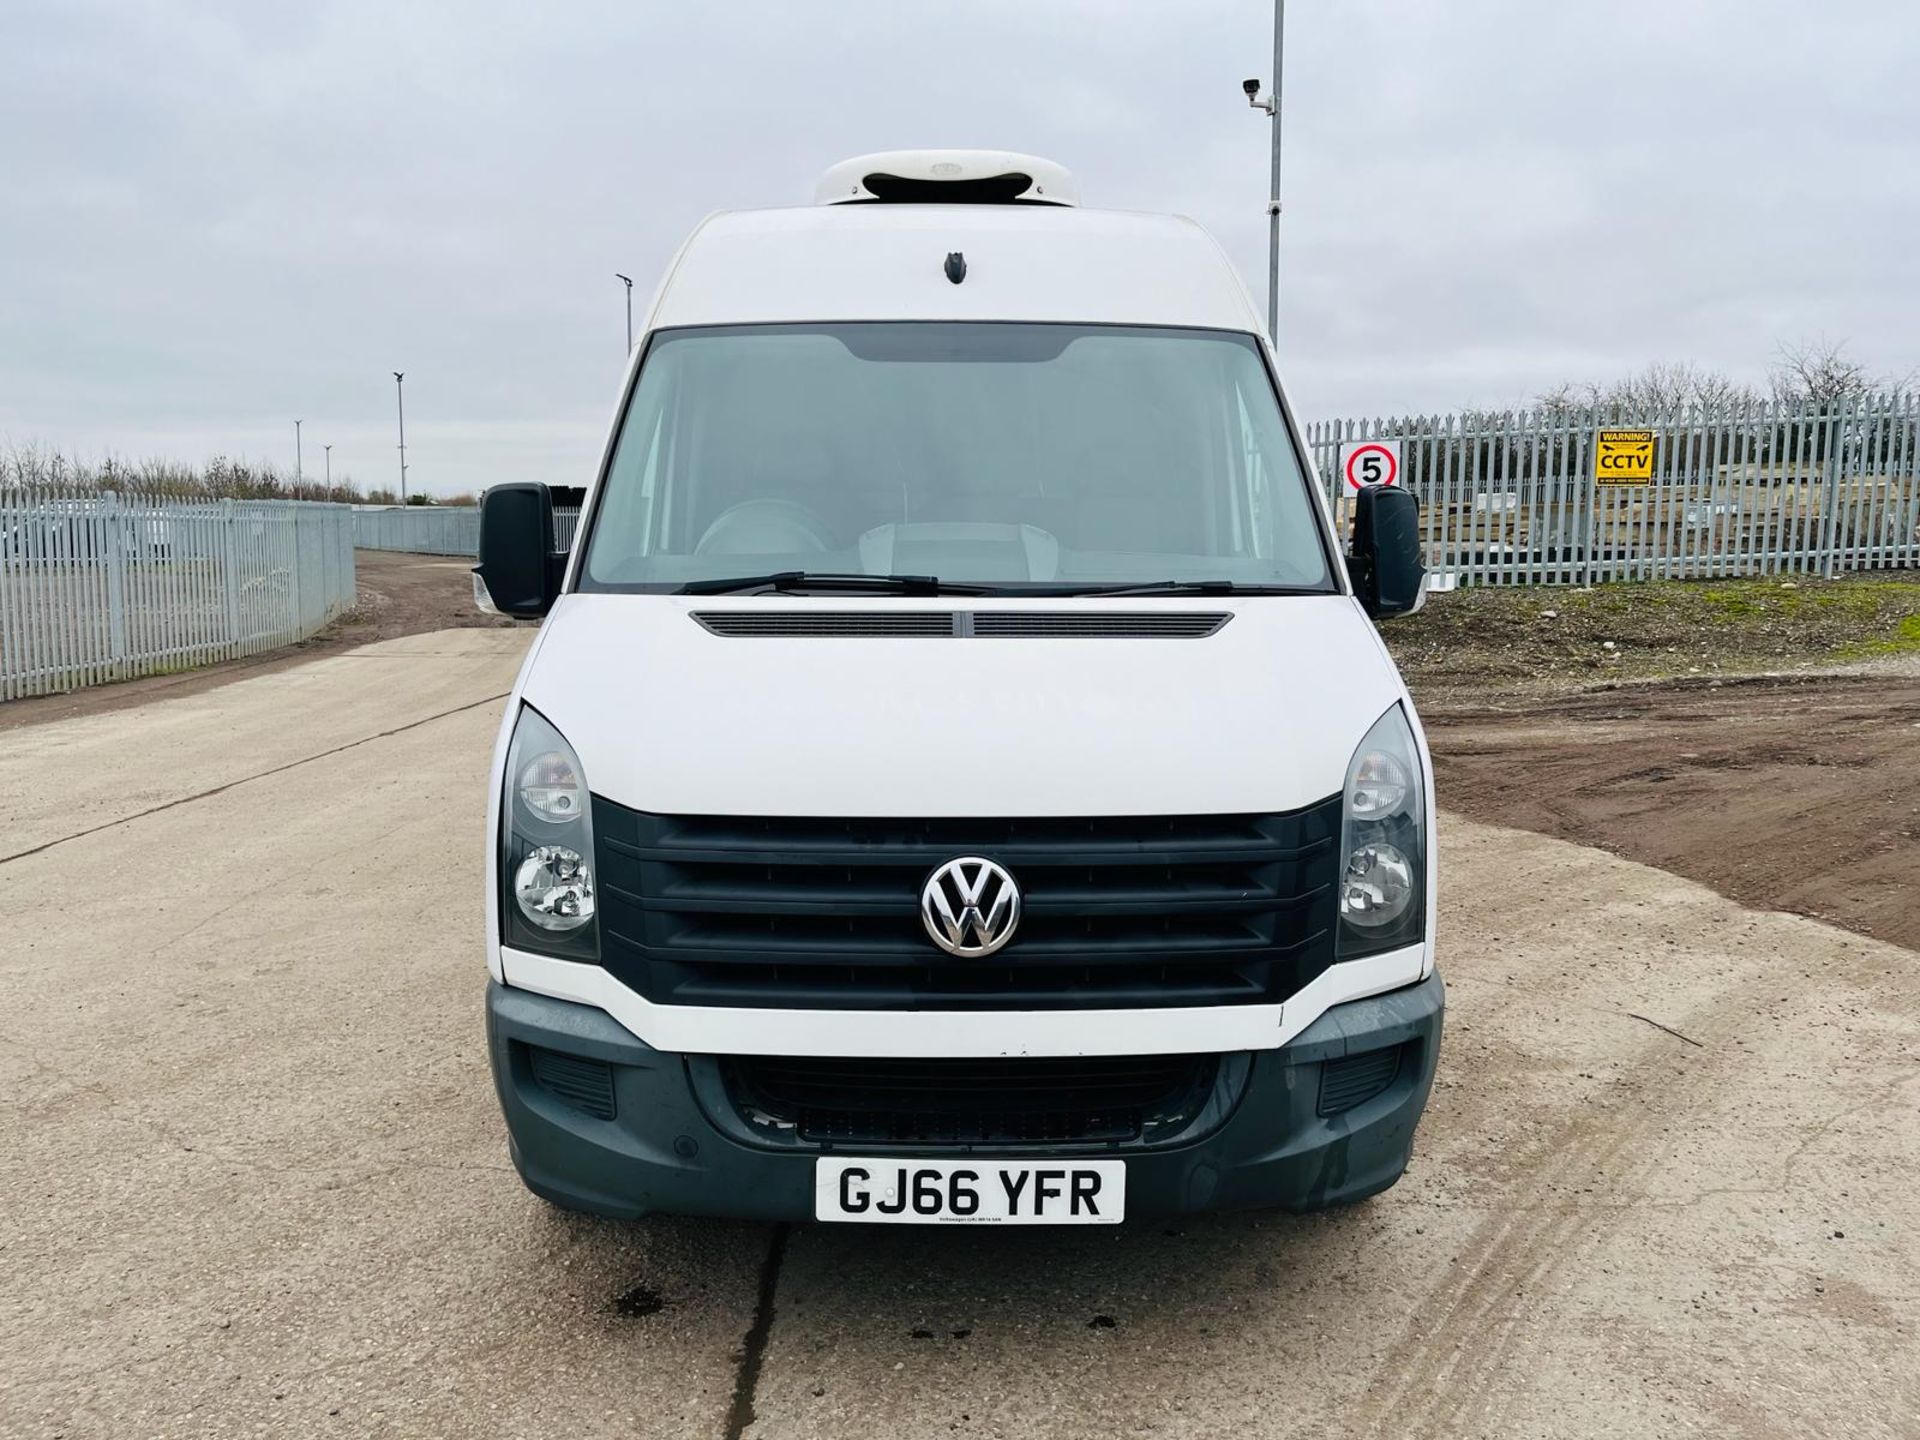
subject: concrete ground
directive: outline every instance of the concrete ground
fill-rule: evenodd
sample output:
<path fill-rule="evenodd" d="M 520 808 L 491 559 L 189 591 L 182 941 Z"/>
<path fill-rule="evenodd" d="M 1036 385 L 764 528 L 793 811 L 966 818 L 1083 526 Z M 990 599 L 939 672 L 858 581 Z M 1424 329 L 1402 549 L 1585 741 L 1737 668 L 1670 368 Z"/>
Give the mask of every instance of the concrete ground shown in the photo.
<path fill-rule="evenodd" d="M 1441 944 L 1451 1003 L 1439 1079 L 1414 1166 L 1399 1188 L 1327 1217 L 1233 1216 L 1107 1231 L 792 1230 L 678 1219 L 619 1225 L 557 1215 L 526 1194 L 510 1171 L 484 1059 L 479 881 L 488 745 L 526 633 L 466 630 L 405 638 L 154 704 L 10 730 L 0 753 L 0 1435 L 1183 1435 L 1912 1435 L 1920 1430 L 1920 974 L 1914 953 L 1795 917 L 1747 910 L 1676 877 L 1560 841 L 1447 819 Z"/>

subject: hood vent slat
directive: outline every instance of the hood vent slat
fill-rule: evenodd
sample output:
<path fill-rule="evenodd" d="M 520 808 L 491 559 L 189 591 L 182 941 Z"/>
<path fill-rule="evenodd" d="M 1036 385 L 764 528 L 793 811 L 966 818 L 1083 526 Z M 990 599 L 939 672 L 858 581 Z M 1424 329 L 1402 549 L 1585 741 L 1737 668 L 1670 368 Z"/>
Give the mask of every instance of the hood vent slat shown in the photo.
<path fill-rule="evenodd" d="M 878 638 L 1203 639 L 1216 633 L 1232 618 L 1231 613 L 1177 610 L 1120 612 L 979 610 L 972 611 L 755 609 L 692 611 L 693 619 L 715 635 L 731 638 Z"/>

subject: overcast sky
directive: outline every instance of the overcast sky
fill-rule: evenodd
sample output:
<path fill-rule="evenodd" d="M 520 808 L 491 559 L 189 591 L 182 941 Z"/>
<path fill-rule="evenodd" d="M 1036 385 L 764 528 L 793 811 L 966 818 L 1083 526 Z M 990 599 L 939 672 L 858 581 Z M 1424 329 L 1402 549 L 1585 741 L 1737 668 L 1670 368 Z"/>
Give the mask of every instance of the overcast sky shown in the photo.
<path fill-rule="evenodd" d="M 1246 107 L 1238 81 L 1271 69 L 1269 0 L 851 0 L 439 5 L 388 0 L 6 0 L 0 7 L 0 443 L 197 462 L 221 452 L 293 466 L 293 418 L 304 418 L 309 475 L 331 441 L 336 477 L 394 482 L 394 369 L 405 370 L 411 481 L 438 494 L 519 478 L 581 484 L 596 460 L 625 348 L 619 270 L 635 276 L 637 310 L 687 230 L 708 210 L 807 202 L 818 170 L 847 154 L 909 145 L 978 145 L 1040 152 L 1075 170 L 1088 203 L 1185 212 L 1212 229 L 1264 295 L 1268 124 Z M 1688 360 L 1760 382 L 1779 342 L 1824 335 L 1878 371 L 1907 374 L 1920 360 L 1920 4 L 1749 0 L 1296 0 L 1289 6 L 1281 351 L 1297 406 L 1307 418 L 1518 402 L 1563 379 L 1607 379 L 1657 360 Z"/>

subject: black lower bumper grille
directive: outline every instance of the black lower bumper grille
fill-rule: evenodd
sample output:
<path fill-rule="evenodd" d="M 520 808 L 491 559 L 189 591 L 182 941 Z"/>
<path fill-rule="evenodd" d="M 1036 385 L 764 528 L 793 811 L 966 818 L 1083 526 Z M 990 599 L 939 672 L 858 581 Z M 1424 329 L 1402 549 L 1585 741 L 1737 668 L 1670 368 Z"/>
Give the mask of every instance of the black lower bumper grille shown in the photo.
<path fill-rule="evenodd" d="M 1385 1092 L 1400 1075 L 1403 1063 L 1417 1042 L 1409 1042 L 1328 1061 L 1322 1068 L 1317 1113 L 1324 1117 L 1350 1110 Z"/>
<path fill-rule="evenodd" d="M 1153 1129 L 1182 1125 L 1196 1113 L 1212 1088 L 1217 1060 L 1203 1055 L 1045 1059 L 904 1059 L 740 1058 L 727 1064 L 728 1084 L 738 1107 L 792 1127 L 808 1142 L 942 1145 L 1116 1142 L 1136 1140 Z"/>
<path fill-rule="evenodd" d="M 613 1119 L 616 1113 L 612 1068 L 605 1061 L 566 1054 L 536 1046 L 527 1046 L 527 1058 L 533 1077 L 541 1086 L 572 1107 L 600 1119 Z"/>
<path fill-rule="evenodd" d="M 1332 962 L 1340 797 L 1287 814 L 1015 820 L 684 817 L 652 815 L 594 798 L 603 963 L 624 983 L 658 1003 L 803 1008 L 952 1009 L 1133 1008 L 1284 1001 Z M 954 959 L 925 933 L 919 910 L 920 889 L 936 866 L 969 854 L 997 861 L 1017 879 L 1023 914 L 1012 942 L 985 959 Z"/>

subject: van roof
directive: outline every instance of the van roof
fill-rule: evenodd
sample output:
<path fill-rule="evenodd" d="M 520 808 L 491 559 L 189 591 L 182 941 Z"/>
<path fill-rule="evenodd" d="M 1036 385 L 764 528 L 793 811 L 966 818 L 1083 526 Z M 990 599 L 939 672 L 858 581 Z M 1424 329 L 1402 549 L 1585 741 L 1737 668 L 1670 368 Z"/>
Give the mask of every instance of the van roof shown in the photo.
<path fill-rule="evenodd" d="M 1057 206 L 869 203 L 721 213 L 708 218 L 686 242 L 657 295 L 647 328 L 863 320 L 1003 320 L 1203 327 L 1260 333 L 1263 325 L 1243 282 L 1211 235 L 1184 217 Z M 946 261 L 953 251 L 965 256 L 964 280 L 952 282 Z"/>

